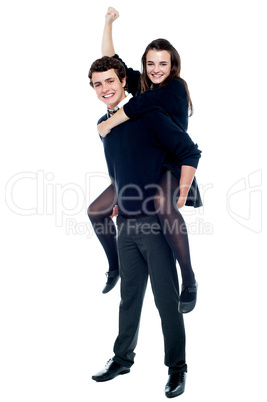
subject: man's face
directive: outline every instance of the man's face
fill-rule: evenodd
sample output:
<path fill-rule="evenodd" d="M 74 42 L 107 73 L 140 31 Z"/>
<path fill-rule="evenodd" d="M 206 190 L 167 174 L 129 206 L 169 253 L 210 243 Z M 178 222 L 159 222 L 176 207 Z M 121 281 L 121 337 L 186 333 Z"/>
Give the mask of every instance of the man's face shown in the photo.
<path fill-rule="evenodd" d="M 125 77 L 121 83 L 114 69 L 112 69 L 102 72 L 93 72 L 92 77 L 93 88 L 94 88 L 96 92 L 99 99 L 107 105 L 108 109 L 113 110 L 125 97 L 125 93 L 124 88 L 126 83 L 126 79 Z"/>

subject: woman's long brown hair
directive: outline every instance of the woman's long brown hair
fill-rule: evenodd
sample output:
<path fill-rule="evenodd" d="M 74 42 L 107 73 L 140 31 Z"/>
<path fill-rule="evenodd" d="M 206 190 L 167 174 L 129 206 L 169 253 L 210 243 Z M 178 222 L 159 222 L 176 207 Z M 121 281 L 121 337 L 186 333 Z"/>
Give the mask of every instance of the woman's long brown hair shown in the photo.
<path fill-rule="evenodd" d="M 149 44 L 146 49 L 141 59 L 142 63 L 142 71 L 140 81 L 141 79 L 141 92 L 144 92 L 150 89 L 152 83 L 148 77 L 146 71 L 146 57 L 149 50 L 155 50 L 160 51 L 165 50 L 169 52 L 171 57 L 171 69 L 170 74 L 158 87 L 162 87 L 168 84 L 172 79 L 176 78 L 184 84 L 187 94 L 188 106 L 189 112 L 189 116 L 192 116 L 193 112 L 193 106 L 189 91 L 188 86 L 185 80 L 180 77 L 181 65 L 181 59 L 179 54 L 176 49 L 172 46 L 170 42 L 165 39 L 156 39 Z"/>

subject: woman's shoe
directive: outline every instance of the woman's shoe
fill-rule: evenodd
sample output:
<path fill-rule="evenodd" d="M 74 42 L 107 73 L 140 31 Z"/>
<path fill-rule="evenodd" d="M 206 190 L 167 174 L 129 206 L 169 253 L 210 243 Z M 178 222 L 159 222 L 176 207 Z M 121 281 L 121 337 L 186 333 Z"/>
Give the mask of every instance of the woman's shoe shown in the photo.
<path fill-rule="evenodd" d="M 110 291 L 114 288 L 117 283 L 120 276 L 119 273 L 119 269 L 115 270 L 106 272 L 107 280 L 106 284 L 102 292 L 104 294 L 108 293 Z"/>
<path fill-rule="evenodd" d="M 186 287 L 182 286 L 182 293 L 181 291 L 180 299 L 178 305 L 178 311 L 183 314 L 191 312 L 195 307 L 197 299 L 197 292 L 198 284 L 196 281 L 193 285 L 187 286 Z"/>

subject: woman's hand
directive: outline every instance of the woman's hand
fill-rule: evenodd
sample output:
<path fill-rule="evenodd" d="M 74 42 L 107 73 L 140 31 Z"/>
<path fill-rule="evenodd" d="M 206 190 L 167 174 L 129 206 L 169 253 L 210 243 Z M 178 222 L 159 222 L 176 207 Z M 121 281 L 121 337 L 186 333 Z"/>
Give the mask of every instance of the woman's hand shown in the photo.
<path fill-rule="evenodd" d="M 182 165 L 181 168 L 181 174 L 179 186 L 180 192 L 179 198 L 177 204 L 177 208 L 179 209 L 183 207 L 185 205 L 190 187 L 192 183 L 196 170 L 194 167 L 186 165 Z"/>
<path fill-rule="evenodd" d="M 115 205 L 113 208 L 112 214 L 108 217 L 112 218 L 115 217 L 119 215 L 118 205 Z"/>
<path fill-rule="evenodd" d="M 105 121 L 101 122 L 101 123 L 97 125 L 97 129 L 100 136 L 104 138 L 109 134 L 111 130 L 110 129 L 108 126 L 108 122 L 106 121 Z"/>
<path fill-rule="evenodd" d="M 111 7 L 109 7 L 107 12 L 105 16 L 106 23 L 110 23 L 112 24 L 115 20 L 119 18 L 119 13 L 115 8 Z"/>
<path fill-rule="evenodd" d="M 179 209 L 183 207 L 185 205 L 186 201 L 186 197 L 179 197 L 178 201 L 177 202 L 177 208 Z"/>

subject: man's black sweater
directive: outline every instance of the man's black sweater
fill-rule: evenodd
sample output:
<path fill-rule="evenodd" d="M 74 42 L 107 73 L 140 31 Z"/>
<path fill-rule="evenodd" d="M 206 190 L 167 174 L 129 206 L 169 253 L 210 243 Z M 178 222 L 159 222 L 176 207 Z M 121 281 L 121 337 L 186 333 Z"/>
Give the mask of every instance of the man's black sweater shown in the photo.
<path fill-rule="evenodd" d="M 167 151 L 171 153 L 177 158 L 177 162 L 181 165 L 188 165 L 197 168 L 201 152 L 191 139 L 188 134 L 182 131 L 176 126 L 168 115 L 158 110 L 147 113 L 136 120 L 130 120 L 112 129 L 111 133 L 107 137 L 102 138 L 109 174 L 115 186 L 118 200 L 119 213 L 127 217 L 139 215 L 147 215 L 154 212 L 154 197 L 159 180 Z M 98 123 L 107 119 L 107 114 L 100 119 Z"/>

